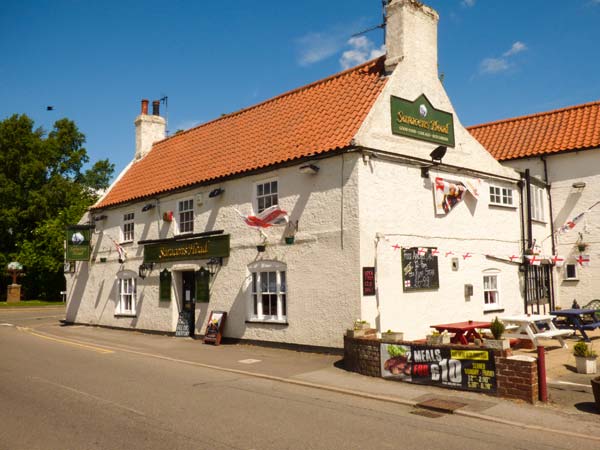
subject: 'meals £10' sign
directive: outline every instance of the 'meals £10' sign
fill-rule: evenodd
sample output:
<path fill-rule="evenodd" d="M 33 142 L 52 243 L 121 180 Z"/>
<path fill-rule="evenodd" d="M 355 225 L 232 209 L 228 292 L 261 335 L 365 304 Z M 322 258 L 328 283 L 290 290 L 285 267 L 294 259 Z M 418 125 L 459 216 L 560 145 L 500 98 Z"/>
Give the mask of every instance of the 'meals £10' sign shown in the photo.
<path fill-rule="evenodd" d="M 453 121 L 453 114 L 439 110 L 433 107 L 425 95 L 423 94 L 414 101 L 406 100 L 395 96 L 391 96 L 392 133 L 439 144 L 451 147 L 455 145 Z"/>

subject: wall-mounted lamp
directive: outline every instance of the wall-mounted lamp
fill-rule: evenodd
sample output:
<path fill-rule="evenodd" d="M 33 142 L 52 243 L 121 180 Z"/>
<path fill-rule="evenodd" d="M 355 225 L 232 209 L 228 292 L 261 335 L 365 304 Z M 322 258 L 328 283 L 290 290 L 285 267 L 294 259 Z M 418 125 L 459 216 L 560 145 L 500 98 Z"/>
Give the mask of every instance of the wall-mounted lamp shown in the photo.
<path fill-rule="evenodd" d="M 144 263 L 139 266 L 138 270 L 138 274 L 140 278 L 145 279 L 148 274 L 153 270 L 154 265 L 153 261 L 149 263 Z"/>
<path fill-rule="evenodd" d="M 209 272 L 211 276 L 214 276 L 222 265 L 222 261 L 223 261 L 222 257 L 214 257 L 209 259 L 206 265 Z"/>
<path fill-rule="evenodd" d="M 156 205 L 153 203 L 148 203 L 142 208 L 142 212 L 146 212 L 154 208 L 155 208 Z"/>
<path fill-rule="evenodd" d="M 302 165 L 299 167 L 299 171 L 304 174 L 308 174 L 313 175 L 318 173 L 320 169 L 319 167 L 313 164 L 304 164 L 306 165 Z"/>
<path fill-rule="evenodd" d="M 429 166 L 424 166 L 420 168 L 421 170 L 421 177 L 424 178 L 429 178 Z"/>
<path fill-rule="evenodd" d="M 447 147 L 443 146 L 439 146 L 431 152 L 430 156 L 432 160 L 432 162 L 439 164 L 442 162 L 442 158 L 446 155 Z"/>
<path fill-rule="evenodd" d="M 586 187 L 586 183 L 582 181 L 577 181 L 579 182 L 574 182 L 572 185 L 572 187 L 578 189 L 582 189 Z"/>
<path fill-rule="evenodd" d="M 107 219 L 107 215 L 97 215 L 99 216 L 95 216 L 94 219 L 95 222 L 99 221 L 103 221 L 103 220 Z"/>
<path fill-rule="evenodd" d="M 209 193 L 209 198 L 214 198 L 224 193 L 225 190 L 222 188 L 216 188 Z"/>

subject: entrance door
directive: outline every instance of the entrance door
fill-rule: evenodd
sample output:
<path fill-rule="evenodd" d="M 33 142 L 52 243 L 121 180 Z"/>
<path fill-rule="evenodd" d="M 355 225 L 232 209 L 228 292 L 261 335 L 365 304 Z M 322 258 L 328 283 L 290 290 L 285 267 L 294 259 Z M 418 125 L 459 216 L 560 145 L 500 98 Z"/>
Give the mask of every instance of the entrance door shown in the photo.
<path fill-rule="evenodd" d="M 182 274 L 182 290 L 183 294 L 182 307 L 182 311 L 185 312 L 188 317 L 189 322 L 190 336 L 194 336 L 195 324 L 195 272 L 191 271 L 184 271 Z"/>

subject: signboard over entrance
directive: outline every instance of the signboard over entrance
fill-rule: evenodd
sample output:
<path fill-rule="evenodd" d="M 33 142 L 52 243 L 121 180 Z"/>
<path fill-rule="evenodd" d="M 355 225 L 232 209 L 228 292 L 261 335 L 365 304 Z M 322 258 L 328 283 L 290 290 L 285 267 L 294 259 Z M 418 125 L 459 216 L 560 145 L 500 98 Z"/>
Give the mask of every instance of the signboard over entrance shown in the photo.
<path fill-rule="evenodd" d="M 230 250 L 230 235 L 221 235 L 217 236 L 205 237 L 185 240 L 176 240 L 144 245 L 144 263 L 160 263 L 170 261 L 175 261 L 201 259 L 206 259 L 216 257 L 228 257 Z"/>
<path fill-rule="evenodd" d="M 439 110 L 433 107 L 425 95 L 423 94 L 414 101 L 406 100 L 395 96 L 391 96 L 391 119 L 392 133 L 429 142 L 435 143 L 450 147 L 454 147 L 455 143 L 453 121 L 453 114 Z"/>

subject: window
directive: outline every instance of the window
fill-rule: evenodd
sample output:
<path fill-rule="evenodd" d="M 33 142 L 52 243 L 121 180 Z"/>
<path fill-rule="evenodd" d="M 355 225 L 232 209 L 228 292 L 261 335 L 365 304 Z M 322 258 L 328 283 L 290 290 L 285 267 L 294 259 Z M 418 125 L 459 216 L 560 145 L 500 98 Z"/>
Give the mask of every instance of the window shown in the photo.
<path fill-rule="evenodd" d="M 513 190 L 510 188 L 489 185 L 490 193 L 490 204 L 494 205 L 503 206 L 513 206 Z"/>
<path fill-rule="evenodd" d="M 273 180 L 266 182 L 260 183 L 256 185 L 256 202 L 257 214 L 268 208 L 274 205 L 278 205 L 278 184 L 277 180 Z"/>
<path fill-rule="evenodd" d="M 134 213 L 128 213 L 123 216 L 122 238 L 122 242 L 132 242 L 134 239 Z"/>
<path fill-rule="evenodd" d="M 577 268 L 576 264 L 566 264 L 565 267 L 565 279 L 568 280 L 576 280 L 577 278 Z"/>
<path fill-rule="evenodd" d="M 499 274 L 498 270 L 493 269 L 485 272 L 483 278 L 484 308 L 485 309 L 497 309 L 500 305 Z"/>
<path fill-rule="evenodd" d="M 178 203 L 178 208 L 179 216 L 178 229 L 180 234 L 187 233 L 192 233 L 194 226 L 194 222 L 193 199 L 183 200 Z"/>
<path fill-rule="evenodd" d="M 531 211 L 532 219 L 539 221 L 545 221 L 544 206 L 545 189 L 535 186 L 531 186 L 531 196 L 532 200 Z"/>
<path fill-rule="evenodd" d="M 134 272 L 130 272 L 126 272 L 118 278 L 118 295 L 115 315 L 126 315 L 135 316 L 136 312 L 135 310 L 136 296 L 136 281 Z"/>
<path fill-rule="evenodd" d="M 260 261 L 251 272 L 251 291 L 250 320 L 263 321 L 267 321 L 286 322 L 287 316 L 287 287 L 285 266 L 279 263 Z"/>

